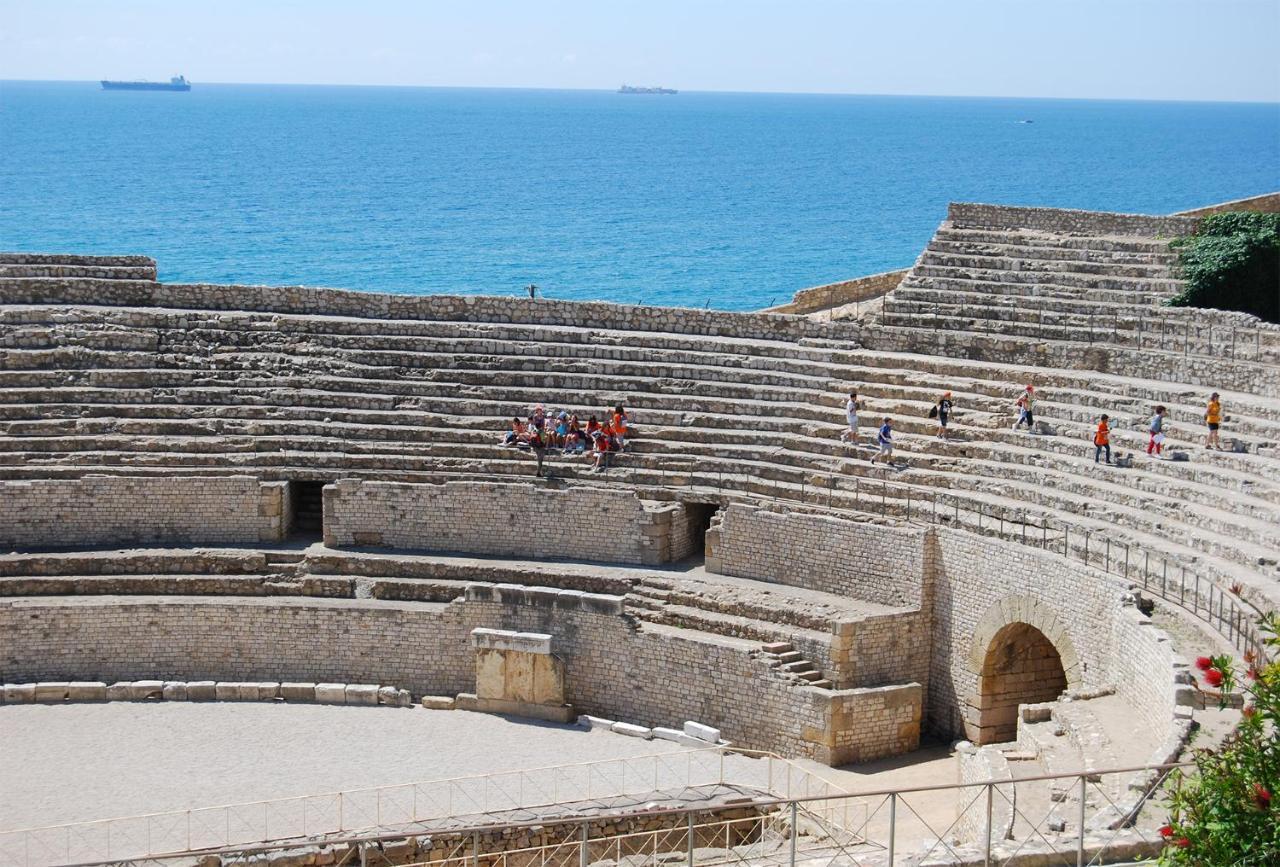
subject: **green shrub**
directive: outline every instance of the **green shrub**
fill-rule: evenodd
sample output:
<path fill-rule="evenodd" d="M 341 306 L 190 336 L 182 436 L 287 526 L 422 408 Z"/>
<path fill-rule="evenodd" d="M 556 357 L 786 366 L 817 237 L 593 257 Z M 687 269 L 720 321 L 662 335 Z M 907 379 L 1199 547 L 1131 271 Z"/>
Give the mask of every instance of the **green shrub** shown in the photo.
<path fill-rule="evenodd" d="M 1280 214 L 1242 212 L 1213 215 L 1204 219 L 1195 235 L 1174 241 L 1172 246 L 1178 251 L 1186 289 L 1168 302 L 1173 306 L 1185 306 L 1244 311 L 1270 322 L 1280 323 Z"/>
<path fill-rule="evenodd" d="M 1242 684 L 1246 702 L 1239 725 L 1217 750 L 1202 749 L 1195 752 L 1196 774 L 1188 776 L 1175 775 L 1170 803 L 1170 820 L 1160 831 L 1166 842 L 1160 863 L 1167 865 L 1280 865 L 1280 662 L 1246 658 L 1247 670 L 1241 679 L 1229 656 L 1198 658 L 1201 679 L 1225 696 Z M 1280 650 L 1280 618 L 1273 614 L 1262 619 L 1262 628 L 1271 651 Z"/>

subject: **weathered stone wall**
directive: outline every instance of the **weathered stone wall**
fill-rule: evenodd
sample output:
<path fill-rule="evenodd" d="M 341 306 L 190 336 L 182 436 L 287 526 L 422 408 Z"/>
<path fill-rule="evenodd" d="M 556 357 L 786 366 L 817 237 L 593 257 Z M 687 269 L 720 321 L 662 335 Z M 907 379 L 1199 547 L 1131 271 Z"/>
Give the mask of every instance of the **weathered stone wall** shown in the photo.
<path fill-rule="evenodd" d="M 0 546 L 10 549 L 157 544 L 248 544 L 280 540 L 287 529 L 283 522 L 285 483 L 262 483 L 248 476 L 200 477 L 119 477 L 90 475 L 83 478 L 0 482 Z"/>
<path fill-rule="evenodd" d="M 672 560 L 672 523 L 687 520 L 682 504 L 641 501 L 633 492 L 587 487 L 552 489 L 521 483 L 448 482 L 442 485 L 363 481 L 346 478 L 324 489 L 325 541 L 331 547 L 364 546 L 542 558 L 580 559 L 625 564 L 658 564 Z"/>
<path fill-rule="evenodd" d="M 1250 212 L 1273 213 L 1280 212 L 1280 192 L 1274 192 L 1248 198 L 1230 201 L 1185 211 L 1179 212 L 1174 216 L 1197 217 L 1202 217 L 1220 213 L 1233 212 Z"/>
<path fill-rule="evenodd" d="M 161 680 L 349 682 L 393 684 L 420 694 L 452 695 L 475 688 L 475 659 L 469 633 L 477 626 L 552 634 L 556 654 L 565 663 L 565 699 L 581 712 L 653 726 L 695 719 L 723 730 L 725 737 L 744 747 L 771 749 L 833 763 L 902 753 L 918 746 L 921 687 L 913 684 L 836 692 L 794 685 L 778 677 L 748 653 L 750 642 L 679 630 L 641 629 L 623 613 L 621 598 L 535 588 L 472 585 L 465 600 L 445 605 L 358 600 L 81 597 L 0 601 L 0 678 L 7 682 Z"/>
<path fill-rule="evenodd" d="M 276 287 L 208 284 L 172 284 L 147 281 L 111 281 L 111 303 L 124 306 L 212 310 L 236 310 L 389 319 L 473 322 L 503 322 L 782 340 L 792 340 L 829 333 L 828 329 L 805 318 L 781 314 L 739 313 L 701 309 L 550 300 L 499 296 L 398 295 L 312 287 Z M 15 304 L 102 304 L 104 287 L 100 280 L 67 278 L 16 281 L 5 289 L 5 301 Z"/>
<path fill-rule="evenodd" d="M 7 264 L 58 265 L 129 267 L 137 267 L 150 268 L 154 272 L 157 264 L 155 258 L 139 255 L 93 255 L 55 254 L 20 252 L 0 252 L 0 263 Z"/>
<path fill-rule="evenodd" d="M 943 734 L 975 738 L 978 709 L 979 674 L 994 634 L 1009 623 L 1025 623 L 1043 632 L 1060 654 L 1069 689 L 1090 691 L 1112 686 L 1131 701 L 1137 713 L 1152 727 L 1154 741 L 1165 737 L 1172 719 L 1174 686 L 1167 638 L 1156 629 L 1132 622 L 1125 587 L 1115 578 L 1053 553 L 949 528 L 935 528 L 928 556 L 934 587 L 932 656 L 926 726 Z"/>
<path fill-rule="evenodd" d="M 1182 216 L 1152 216 L 1051 208 L 1036 208 L 953 202 L 948 207 L 948 221 L 957 228 L 983 228 L 1020 229 L 1065 234 L 1109 234 L 1172 238 L 1191 234 L 1198 224 L 1197 218 Z"/>
<path fill-rule="evenodd" d="M 707 571 L 822 591 L 885 605 L 919 607 L 924 599 L 924 530 L 878 525 L 839 517 L 789 512 L 777 512 L 735 503 L 722 512 L 719 525 L 709 533 Z"/>
<path fill-rule="evenodd" d="M 795 293 L 791 302 L 761 311 L 766 313 L 805 314 L 853 303 L 877 298 L 897 287 L 910 269 L 900 269 L 819 286 L 801 290 Z"/>

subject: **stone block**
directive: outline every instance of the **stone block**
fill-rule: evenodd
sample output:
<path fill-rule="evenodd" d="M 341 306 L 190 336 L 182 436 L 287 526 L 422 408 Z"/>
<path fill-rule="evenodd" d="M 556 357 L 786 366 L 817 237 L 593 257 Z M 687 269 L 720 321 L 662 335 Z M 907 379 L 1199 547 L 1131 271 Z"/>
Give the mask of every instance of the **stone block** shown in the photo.
<path fill-rule="evenodd" d="M 623 735 L 642 738 L 647 740 L 653 738 L 653 733 L 650 728 L 624 722 L 615 722 L 611 728 L 612 732 Z"/>
<path fill-rule="evenodd" d="M 259 696 L 259 684 L 255 682 L 246 682 L 237 684 L 237 699 L 241 701 L 256 701 Z"/>
<path fill-rule="evenodd" d="M 721 730 L 698 723 L 694 721 L 686 721 L 683 725 L 683 733 L 688 736 L 711 744 L 719 743 L 721 737 Z"/>
<path fill-rule="evenodd" d="M 398 689 L 396 706 L 401 707 L 411 707 L 413 703 L 410 691 L 406 689 Z"/>
<path fill-rule="evenodd" d="M 108 701 L 130 701 L 132 684 L 128 682 L 116 682 L 107 687 L 107 697 Z"/>
<path fill-rule="evenodd" d="M 134 681 L 130 686 L 129 695 L 131 700 L 139 700 L 158 699 L 162 698 L 164 682 L 157 680 Z"/>
<path fill-rule="evenodd" d="M 346 684 L 324 683 L 316 684 L 315 691 L 315 701 L 327 704 L 346 704 Z"/>
<path fill-rule="evenodd" d="M 316 702 L 316 684 L 309 682 L 285 682 L 280 684 L 280 695 L 285 701 L 298 702 Z"/>
<path fill-rule="evenodd" d="M 259 682 L 257 685 L 257 700 L 262 701 L 272 701 L 280 697 L 280 682 Z"/>
<path fill-rule="evenodd" d="M 18 704 L 34 702 L 35 684 L 4 684 L 3 691 L 4 700 L 6 704 Z"/>
<path fill-rule="evenodd" d="M 69 691 L 69 682 L 40 682 L 35 685 L 34 698 L 37 703 L 61 703 L 67 699 Z"/>
<path fill-rule="evenodd" d="M 674 729 L 662 727 L 653 727 L 651 730 L 653 738 L 679 743 L 683 743 L 687 737 L 682 732 Z"/>
<path fill-rule="evenodd" d="M 399 702 L 398 689 L 391 686 L 384 686 L 377 689 L 377 704 L 389 706 L 398 706 Z"/>
<path fill-rule="evenodd" d="M 455 709 L 456 702 L 455 698 L 447 696 L 423 696 L 421 700 L 422 707 L 433 710 L 451 710 Z"/>
<path fill-rule="evenodd" d="M 166 701 L 183 701 L 187 700 L 187 684 L 184 682 L 165 682 L 162 691 L 162 698 Z"/>
<path fill-rule="evenodd" d="M 217 682 L 215 686 L 215 692 L 216 700 L 221 701 L 235 701 L 239 700 L 239 692 L 240 684 L 235 682 Z"/>
<path fill-rule="evenodd" d="M 212 701 L 216 699 L 216 683 L 212 681 L 195 681 L 187 683 L 187 699 L 191 701 Z"/>
<path fill-rule="evenodd" d="M 378 685 L 350 684 L 345 688 L 346 704 L 351 705 L 378 705 Z"/>
<path fill-rule="evenodd" d="M 86 702 L 105 701 L 107 697 L 107 685 L 102 682 L 70 682 L 68 689 L 68 698 L 73 701 L 82 701 Z"/>
<path fill-rule="evenodd" d="M 609 729 L 614 725 L 616 721 L 588 715 L 579 715 L 576 721 L 578 725 L 591 729 Z"/>

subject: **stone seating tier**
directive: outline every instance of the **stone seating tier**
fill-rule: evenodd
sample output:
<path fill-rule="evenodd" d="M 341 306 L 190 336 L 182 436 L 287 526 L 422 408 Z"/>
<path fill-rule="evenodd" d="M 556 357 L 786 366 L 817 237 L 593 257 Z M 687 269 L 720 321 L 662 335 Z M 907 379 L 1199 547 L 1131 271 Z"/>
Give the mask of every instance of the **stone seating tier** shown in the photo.
<path fill-rule="evenodd" d="M 172 329 L 147 335 L 116 323 L 92 337 L 97 348 L 22 349 L 5 352 L 3 382 L 37 387 L 41 394 L 14 394 L 20 402 L 57 396 L 56 382 L 86 380 L 145 405 L 142 417 L 79 419 L 92 390 L 71 389 L 59 406 L 78 417 L 8 423 L 3 460 L 17 477 L 68 467 L 122 470 L 169 467 L 210 470 L 228 466 L 289 478 L 291 467 L 388 478 L 407 472 L 529 472 L 529 458 L 493 446 L 503 420 L 536 401 L 579 408 L 583 395 L 618 395 L 639 409 L 642 438 L 619 463 L 653 485 L 696 465 L 702 476 L 747 483 L 746 493 L 813 493 L 812 475 L 833 471 L 882 480 L 886 471 L 847 459 L 848 451 L 835 442 L 848 362 L 861 362 L 854 381 L 868 399 L 868 415 L 901 413 L 902 455 L 912 471 L 891 475 L 899 501 L 898 483 L 952 489 L 973 502 L 987 478 L 998 478 L 1011 491 L 1023 490 L 1017 479 L 1004 481 L 1011 464 L 1026 468 L 1031 462 L 998 448 L 985 463 L 958 447 L 930 443 L 925 410 L 941 386 L 952 385 L 966 425 L 987 444 L 1034 441 L 998 429 L 1022 375 L 1012 371 L 997 379 L 966 363 L 926 371 L 934 387 L 892 386 L 874 381 L 886 362 L 871 353 L 806 349 L 795 359 L 728 354 L 739 366 L 724 366 L 720 351 L 672 349 L 669 337 L 650 348 L 645 334 L 594 332 L 595 343 L 570 342 L 559 329 L 486 327 L 488 338 L 465 339 L 446 357 L 441 338 L 393 335 L 386 350 L 371 335 L 347 334 L 330 337 L 308 318 L 216 315 L 219 325 L 238 320 L 245 328 Z M 1066 468 L 1088 469 L 1058 454 L 1054 472 L 1038 466 L 1026 501 L 1057 511 L 1064 526 L 1083 502 L 1131 502 L 1117 519 L 1117 530 L 1149 534 L 1157 515 L 1177 557 L 1209 544 L 1227 558 L 1256 566 L 1265 553 L 1253 549 L 1267 528 L 1231 520 L 1237 506 L 1222 500 L 1221 488 L 1263 491 L 1260 505 L 1247 495 L 1244 513 L 1262 521 L 1274 502 L 1273 485 L 1246 485 L 1240 476 L 1276 464 L 1254 455 L 1210 455 L 1212 469 L 1199 461 L 1182 476 L 1209 509 L 1170 531 L 1166 516 L 1181 516 L 1186 504 L 1177 491 L 1167 492 L 1150 508 L 1154 490 L 1135 492 L 1112 482 L 1084 491 Z M 1087 402 L 1099 383 L 1078 373 L 1036 371 L 1026 375 L 1043 384 L 1041 414 L 1051 424 L 1065 418 L 1089 431 L 1096 406 Z M 394 425 L 347 420 L 339 407 L 347 395 L 392 408 Z M 244 401 L 236 410 L 262 403 L 303 403 L 314 421 L 301 425 L 290 405 L 268 407 L 280 419 L 229 416 L 218 400 Z M 1162 388 L 1173 398 L 1188 393 L 1161 385 L 1152 390 L 1117 381 L 1137 424 Z M 1232 412 L 1233 429 L 1267 443 L 1280 424 Z M 160 335 L 184 369 L 149 369 L 156 356 L 135 348 Z M 924 381 L 912 358 L 889 358 L 896 381 Z M 171 419 L 156 424 L 150 416 L 172 390 Z M 1274 417 L 1270 402 L 1241 396 L 1244 407 Z M 1141 432 L 1119 430 L 1116 444 L 1142 445 Z M 1082 387 L 1057 406 L 1056 382 Z M 198 319 L 204 314 L 148 311 L 151 322 L 160 317 Z M 634 376 L 634 363 L 645 357 L 651 377 Z M 1174 415 L 1195 418 L 1199 408 L 1183 403 Z M 192 411 L 217 417 L 177 422 Z M 1223 537 L 1199 541 L 1206 526 Z M 82 322 L 94 312 L 65 311 Z M 212 357 L 201 346 L 228 347 Z M 1044 488 L 1066 485 L 1071 497 Z M 1178 471 L 1173 464 L 1157 464 L 1161 473 Z M 742 469 L 755 469 L 755 479 L 742 480 Z M 276 331 L 256 329 L 266 319 Z"/>

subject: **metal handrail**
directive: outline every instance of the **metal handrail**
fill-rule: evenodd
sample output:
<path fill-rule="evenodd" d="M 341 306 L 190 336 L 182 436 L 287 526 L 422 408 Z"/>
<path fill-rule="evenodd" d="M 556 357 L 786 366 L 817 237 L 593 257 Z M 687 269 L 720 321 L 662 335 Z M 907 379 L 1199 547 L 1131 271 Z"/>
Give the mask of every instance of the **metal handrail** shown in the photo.
<path fill-rule="evenodd" d="M 802 807 L 823 802 L 850 800 L 866 801 L 875 798 L 901 799 L 914 794 L 982 788 L 991 788 L 1059 780 L 1091 780 L 1111 775 L 1156 772 L 1161 774 L 1193 768 L 1195 762 L 1184 761 L 1113 768 L 1093 768 L 1079 771 L 980 781 L 847 791 L 841 790 L 834 794 L 810 795 L 795 797 L 755 797 L 749 805 L 758 809 Z M 492 834 L 546 826 L 552 824 L 579 828 L 637 815 L 636 810 L 612 809 L 579 816 L 549 817 L 510 822 L 451 826 L 447 832 L 450 836 L 464 837 L 480 833 Z M 298 847 L 298 840 L 287 840 L 268 843 L 230 846 L 156 854 L 130 860 L 135 863 L 141 860 L 160 863 L 175 859 L 187 859 L 204 855 L 233 854 L 239 857 L 249 857 Z M 742 803 L 685 806 L 657 806 L 645 809 L 643 816 L 655 818 L 703 815 L 742 808 Z M 409 831 L 383 831 L 327 837 L 310 843 L 351 846 L 402 840 Z M 100 867 L 120 863 L 120 859 L 69 863 L 66 867 Z M 1149 790 L 1134 808 L 1134 813 L 1151 796 Z M 725 753 L 762 753 L 725 748 Z M 670 831 L 680 831 L 679 826 L 673 826 Z M 989 797 L 987 809 L 992 808 Z"/>

